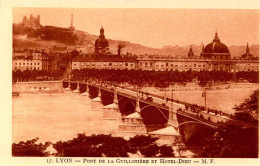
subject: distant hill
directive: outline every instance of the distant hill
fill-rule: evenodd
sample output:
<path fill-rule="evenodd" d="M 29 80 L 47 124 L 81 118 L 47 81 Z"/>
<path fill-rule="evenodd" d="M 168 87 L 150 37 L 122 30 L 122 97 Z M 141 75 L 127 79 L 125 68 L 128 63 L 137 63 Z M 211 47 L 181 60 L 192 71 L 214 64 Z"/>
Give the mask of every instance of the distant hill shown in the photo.
<path fill-rule="evenodd" d="M 69 51 L 75 49 L 75 48 L 82 51 L 86 53 L 92 53 L 94 50 L 94 44 L 98 36 L 90 34 L 86 32 L 75 30 L 73 32 L 66 28 L 55 27 L 51 26 L 44 26 L 39 29 L 35 29 L 25 28 L 18 24 L 13 24 L 13 49 L 27 48 L 31 48 L 33 47 L 49 49 L 58 48 L 62 48 Z M 148 54 L 153 54 L 170 55 L 177 56 L 175 55 L 183 56 L 187 56 L 190 46 L 181 47 L 179 46 L 165 46 L 161 49 L 148 47 L 138 44 L 133 43 L 126 41 L 115 40 L 107 39 L 109 43 L 110 48 L 110 52 L 115 53 L 117 52 L 117 48 L 120 43 L 126 46 L 122 49 L 122 53 L 130 52 L 130 53 L 139 55 L 147 53 Z M 232 57 L 238 57 L 245 53 L 246 45 L 244 46 L 228 46 Z M 250 53 L 254 55 L 259 57 L 259 45 L 251 45 L 250 48 Z M 202 45 L 192 45 L 192 48 L 195 55 L 200 55 L 202 49 Z"/>

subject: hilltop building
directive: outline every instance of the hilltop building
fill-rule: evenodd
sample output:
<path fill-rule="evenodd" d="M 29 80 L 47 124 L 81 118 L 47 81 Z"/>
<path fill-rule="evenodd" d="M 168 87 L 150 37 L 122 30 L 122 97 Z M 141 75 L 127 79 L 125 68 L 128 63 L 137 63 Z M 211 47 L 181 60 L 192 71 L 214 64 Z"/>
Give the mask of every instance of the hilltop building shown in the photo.
<path fill-rule="evenodd" d="M 40 15 L 37 15 L 37 17 L 35 17 L 31 14 L 29 18 L 28 18 L 25 16 L 24 16 L 22 21 L 22 25 L 26 27 L 36 28 L 40 28 L 41 27 L 40 20 Z"/>
<path fill-rule="evenodd" d="M 148 55 L 148 54 L 136 56 L 126 55 L 121 55 L 119 49 L 117 55 L 111 56 L 108 51 L 109 44 L 104 35 L 104 31 L 103 26 L 100 30 L 100 34 L 99 38 L 95 41 L 95 51 L 93 55 L 85 55 L 81 54 L 72 61 L 72 70 L 75 69 L 93 68 L 98 69 L 122 69 L 132 70 L 130 69 L 139 70 L 162 71 L 172 70 L 181 71 L 189 71 L 187 70 L 196 71 L 224 71 L 229 72 L 252 71 L 259 71 L 259 64 L 258 59 L 249 53 L 249 46 L 247 46 L 246 53 L 241 56 L 241 58 L 231 58 L 231 56 L 228 48 L 225 44 L 221 43 L 217 33 L 215 33 L 215 36 L 212 42 L 207 45 L 202 47 L 202 53 L 198 56 L 195 55 L 191 47 L 188 53 L 187 57 L 152 55 Z"/>

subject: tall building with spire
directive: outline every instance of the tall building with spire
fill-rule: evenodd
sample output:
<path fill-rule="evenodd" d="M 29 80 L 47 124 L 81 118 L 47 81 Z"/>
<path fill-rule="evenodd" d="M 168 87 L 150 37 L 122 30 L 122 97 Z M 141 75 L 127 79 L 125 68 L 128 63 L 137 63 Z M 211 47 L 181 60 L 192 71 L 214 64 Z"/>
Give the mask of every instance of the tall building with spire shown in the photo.
<path fill-rule="evenodd" d="M 108 54 L 109 52 L 109 46 L 108 42 L 105 37 L 104 32 L 104 30 L 103 25 L 100 30 L 100 34 L 99 37 L 95 42 L 95 54 Z"/>
<path fill-rule="evenodd" d="M 75 28 L 73 25 L 73 14 L 71 14 L 71 23 L 69 28 L 72 32 L 73 30 L 74 32 Z"/>
<path fill-rule="evenodd" d="M 241 56 L 241 59 L 254 59 L 254 57 L 251 53 L 250 55 L 249 49 L 249 45 L 247 41 L 246 53 Z"/>
<path fill-rule="evenodd" d="M 193 58 L 194 57 L 194 53 L 192 49 L 192 46 L 190 46 L 190 49 L 188 54 L 188 58 Z"/>

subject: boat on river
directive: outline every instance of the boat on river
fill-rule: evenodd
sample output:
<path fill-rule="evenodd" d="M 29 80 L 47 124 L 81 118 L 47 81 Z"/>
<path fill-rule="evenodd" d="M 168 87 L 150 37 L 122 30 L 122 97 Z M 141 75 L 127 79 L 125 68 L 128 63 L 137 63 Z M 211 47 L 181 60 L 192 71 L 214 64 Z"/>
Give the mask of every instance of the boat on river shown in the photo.
<path fill-rule="evenodd" d="M 19 96 L 19 92 L 12 92 L 12 96 Z"/>

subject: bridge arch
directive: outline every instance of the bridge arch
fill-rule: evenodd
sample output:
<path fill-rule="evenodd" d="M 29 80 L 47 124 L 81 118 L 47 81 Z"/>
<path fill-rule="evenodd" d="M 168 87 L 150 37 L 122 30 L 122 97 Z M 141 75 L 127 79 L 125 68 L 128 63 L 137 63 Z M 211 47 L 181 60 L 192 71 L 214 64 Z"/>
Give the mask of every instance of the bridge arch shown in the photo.
<path fill-rule="evenodd" d="M 119 95 L 118 98 L 118 104 L 120 111 L 122 114 L 123 115 L 128 115 L 135 112 L 136 105 L 134 101 L 130 98 L 129 98 Z"/>
<path fill-rule="evenodd" d="M 129 100 L 130 100 L 132 105 L 135 107 L 136 105 L 137 104 L 133 103 L 134 102 L 130 99 L 126 97 L 120 97 L 122 98 L 118 99 L 118 104 L 122 99 Z"/>
<path fill-rule="evenodd" d="M 166 121 L 168 121 L 168 119 L 162 111 L 157 107 L 151 105 L 147 105 L 143 107 L 143 109 L 142 107 L 140 111 L 144 110 L 146 108 L 151 107 L 155 108 L 162 114 Z"/>

